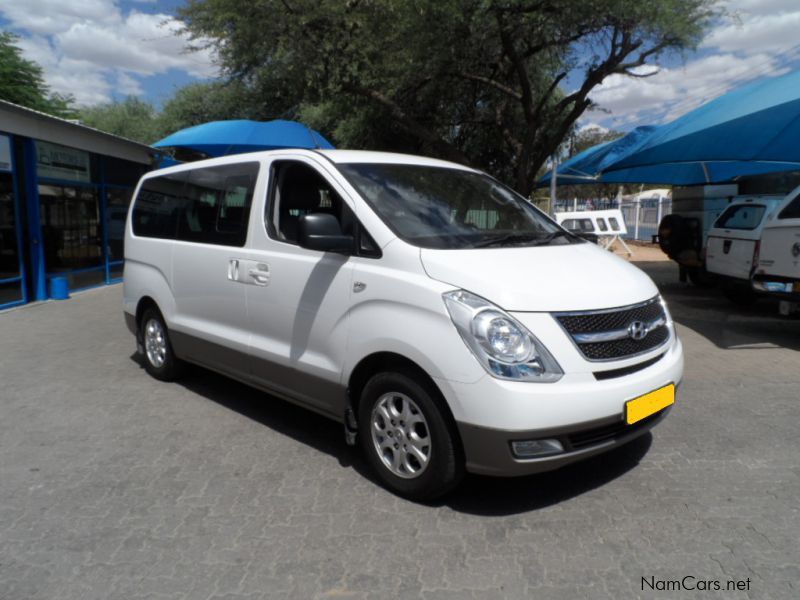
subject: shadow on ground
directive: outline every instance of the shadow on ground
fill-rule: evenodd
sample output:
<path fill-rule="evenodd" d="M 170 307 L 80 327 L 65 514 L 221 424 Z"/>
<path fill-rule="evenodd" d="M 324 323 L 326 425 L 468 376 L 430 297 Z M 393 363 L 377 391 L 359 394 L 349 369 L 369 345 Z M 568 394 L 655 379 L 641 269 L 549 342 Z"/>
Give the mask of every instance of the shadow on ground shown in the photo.
<path fill-rule="evenodd" d="M 516 478 L 498 478 L 468 475 L 456 491 L 430 504 L 437 506 L 447 506 L 456 511 L 477 515 L 493 516 L 508 515 L 532 511 L 565 501 L 602 486 L 626 473 L 637 465 L 646 454 L 652 442 L 652 435 L 648 433 L 625 445 L 604 454 L 552 472 Z M 358 448 L 346 446 L 342 426 L 324 417 L 214 372 L 190 364 L 179 384 L 196 394 L 238 413 L 274 431 L 336 458 L 342 468 L 354 468 L 359 474 L 377 485 L 381 485 L 363 459 Z M 143 369 L 143 361 L 136 353 L 130 357 Z"/>
<path fill-rule="evenodd" d="M 680 283 L 678 276 L 678 268 L 675 263 L 663 261 L 637 263 L 656 283 L 667 302 L 675 322 L 693 330 L 720 348 L 755 349 L 777 347 L 800 350 L 800 319 L 779 316 L 777 300 L 765 297 L 748 307 L 738 306 L 726 298 L 717 286 L 699 287 L 689 283 Z"/>

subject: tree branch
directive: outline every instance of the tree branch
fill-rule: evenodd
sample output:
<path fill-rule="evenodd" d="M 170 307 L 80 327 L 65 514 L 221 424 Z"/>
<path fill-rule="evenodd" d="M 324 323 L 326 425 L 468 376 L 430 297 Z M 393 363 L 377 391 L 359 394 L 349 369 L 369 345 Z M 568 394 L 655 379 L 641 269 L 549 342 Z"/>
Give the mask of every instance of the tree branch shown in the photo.
<path fill-rule="evenodd" d="M 520 100 L 525 118 L 526 122 L 532 122 L 532 92 L 530 80 L 526 71 L 524 62 L 519 55 L 512 39 L 509 33 L 506 29 L 502 14 L 497 10 L 495 10 L 495 16 L 497 21 L 501 42 L 505 53 L 511 62 L 522 90 Z"/>
<path fill-rule="evenodd" d="M 462 72 L 451 73 L 452 75 L 465 79 L 483 83 L 484 83 L 519 101 L 523 100 L 521 94 L 512 88 L 502 83 L 491 78 L 473 74 Z"/>
<path fill-rule="evenodd" d="M 369 89 L 354 83 L 343 84 L 343 89 L 348 92 L 374 101 L 386 108 L 398 124 L 402 126 L 405 130 L 420 140 L 433 146 L 450 160 L 464 164 L 470 164 L 468 157 L 457 148 L 408 115 L 397 103 L 377 90 Z"/>

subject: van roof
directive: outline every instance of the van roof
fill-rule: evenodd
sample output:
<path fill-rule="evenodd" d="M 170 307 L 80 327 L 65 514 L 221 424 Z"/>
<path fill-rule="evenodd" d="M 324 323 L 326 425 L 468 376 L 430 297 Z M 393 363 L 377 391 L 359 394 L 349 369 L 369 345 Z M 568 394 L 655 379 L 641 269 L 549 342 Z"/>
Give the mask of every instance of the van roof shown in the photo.
<path fill-rule="evenodd" d="M 295 148 L 273 150 L 238 154 L 184 163 L 149 172 L 145 177 L 157 174 L 175 172 L 188 169 L 256 160 L 269 157 L 282 156 L 289 158 L 293 156 L 300 156 L 315 157 L 323 156 L 332 162 L 338 164 L 366 163 L 395 164 L 402 164 L 451 168 L 475 172 L 472 168 L 460 164 L 433 158 L 407 154 L 358 150 L 314 150 Z"/>

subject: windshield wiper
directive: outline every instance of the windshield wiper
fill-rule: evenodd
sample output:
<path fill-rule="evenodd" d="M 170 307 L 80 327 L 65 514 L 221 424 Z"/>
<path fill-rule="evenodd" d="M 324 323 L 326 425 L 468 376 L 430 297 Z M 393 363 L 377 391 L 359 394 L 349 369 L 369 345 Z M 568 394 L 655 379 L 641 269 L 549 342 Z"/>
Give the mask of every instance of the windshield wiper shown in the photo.
<path fill-rule="evenodd" d="M 517 243 L 533 241 L 539 239 L 538 235 L 528 233 L 528 234 L 513 233 L 490 237 L 480 241 L 472 245 L 473 248 L 482 248 L 496 245 L 501 246 Z"/>
<path fill-rule="evenodd" d="M 557 230 L 549 234 L 544 237 L 533 240 L 533 245 L 538 246 L 543 245 L 547 245 L 555 239 L 562 236 L 567 236 L 572 237 L 572 234 L 564 230 Z"/>
<path fill-rule="evenodd" d="M 521 233 L 514 233 L 496 236 L 488 238 L 473 244 L 472 248 L 480 248 L 492 246 L 503 246 L 521 243 L 529 243 L 534 246 L 544 245 L 548 244 L 558 237 L 572 235 L 563 230 L 558 230 L 542 237 L 538 235 L 530 233 L 523 234 Z"/>

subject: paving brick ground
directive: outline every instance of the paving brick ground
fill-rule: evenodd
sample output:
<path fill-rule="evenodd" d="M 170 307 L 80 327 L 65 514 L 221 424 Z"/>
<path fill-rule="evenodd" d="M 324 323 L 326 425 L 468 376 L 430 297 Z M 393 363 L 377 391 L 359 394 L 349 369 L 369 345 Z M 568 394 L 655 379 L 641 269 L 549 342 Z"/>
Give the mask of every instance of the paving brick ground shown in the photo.
<path fill-rule="evenodd" d="M 5 600 L 73 599 L 438 598 L 800 598 L 800 443 L 800 320 L 780 320 L 770 302 L 748 312 L 733 308 L 716 292 L 679 285 L 671 263 L 645 263 L 669 300 L 686 348 L 687 367 L 679 401 L 669 419 L 648 436 L 611 454 L 549 474 L 513 480 L 470 477 L 454 495 L 430 507 L 395 498 L 370 480 L 357 452 L 345 446 L 338 425 L 200 369 L 182 384 L 161 384 L 148 377 L 132 357 L 133 343 L 122 322 L 119 286 L 82 293 L 69 302 L 41 304 L 0 314 L 0 599 Z M 642 590 L 642 577 L 673 581 L 687 575 L 708 580 L 750 579 L 750 592 L 683 592 Z"/>

